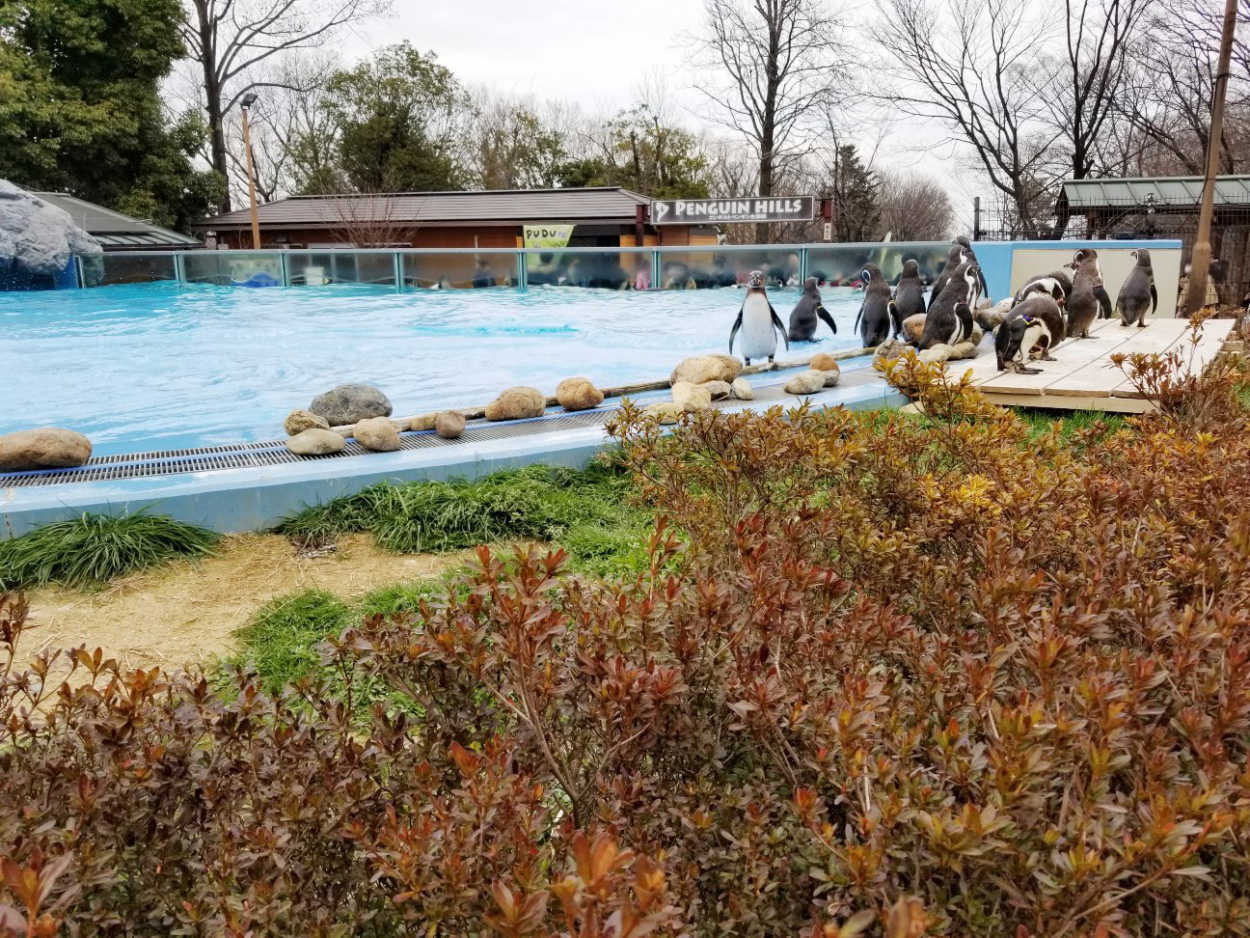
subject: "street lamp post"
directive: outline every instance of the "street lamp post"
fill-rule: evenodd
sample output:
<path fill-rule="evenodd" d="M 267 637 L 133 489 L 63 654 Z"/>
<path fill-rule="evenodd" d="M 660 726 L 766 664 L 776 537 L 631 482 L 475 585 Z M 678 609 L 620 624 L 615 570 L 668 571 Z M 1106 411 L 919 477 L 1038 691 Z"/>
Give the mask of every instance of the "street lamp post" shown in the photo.
<path fill-rule="evenodd" d="M 255 93 L 249 93 L 243 97 L 240 103 L 242 115 L 242 126 L 247 168 L 253 248 L 259 251 L 261 244 L 252 149 L 250 141 L 249 110 L 258 97 Z"/>

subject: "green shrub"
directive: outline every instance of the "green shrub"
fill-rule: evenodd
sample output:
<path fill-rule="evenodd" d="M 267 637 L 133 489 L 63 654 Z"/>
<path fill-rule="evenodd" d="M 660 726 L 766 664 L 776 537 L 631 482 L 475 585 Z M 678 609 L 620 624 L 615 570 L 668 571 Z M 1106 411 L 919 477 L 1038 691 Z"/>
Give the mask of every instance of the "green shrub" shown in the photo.
<path fill-rule="evenodd" d="M 20 589 L 56 582 L 79 587 L 100 583 L 181 556 L 194 557 L 212 553 L 221 536 L 204 528 L 180 522 L 168 517 L 139 513 L 117 516 L 87 513 L 77 519 L 53 523 L 13 539 L 0 541 L 0 589 Z"/>

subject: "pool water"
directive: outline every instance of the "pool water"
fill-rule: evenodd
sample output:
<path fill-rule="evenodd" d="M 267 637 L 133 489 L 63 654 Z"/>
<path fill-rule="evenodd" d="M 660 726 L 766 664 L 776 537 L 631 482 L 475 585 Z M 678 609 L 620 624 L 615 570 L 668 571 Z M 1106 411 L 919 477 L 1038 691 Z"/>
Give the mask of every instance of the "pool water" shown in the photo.
<path fill-rule="evenodd" d="M 89 436 L 98 455 L 142 450 L 191 447 L 281 437 L 284 416 L 334 385 L 353 382 L 377 385 L 391 398 L 396 416 L 485 404 L 505 387 L 527 383 L 551 395 L 560 379 L 581 374 L 602 386 L 662 378 L 685 355 L 727 351 L 728 334 L 744 294 L 737 288 L 671 292 L 631 292 L 555 287 L 395 293 L 391 288 L 350 285 L 323 287 L 253 289 L 161 283 L 33 293 L 0 293 L 0 434 L 45 424 L 73 428 Z M 823 301 L 840 327 L 836 338 L 822 322 L 817 343 L 796 343 L 792 355 L 858 346 L 852 327 L 861 295 L 849 288 L 826 288 Z M 798 289 L 769 291 L 778 316 L 787 323 Z"/>

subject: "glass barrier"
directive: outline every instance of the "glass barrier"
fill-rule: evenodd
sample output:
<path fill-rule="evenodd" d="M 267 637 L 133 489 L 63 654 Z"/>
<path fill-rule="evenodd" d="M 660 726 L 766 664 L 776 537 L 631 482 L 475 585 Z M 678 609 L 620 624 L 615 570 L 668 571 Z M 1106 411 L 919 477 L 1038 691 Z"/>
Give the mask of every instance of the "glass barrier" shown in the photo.
<path fill-rule="evenodd" d="M 653 289 L 652 259 L 654 253 L 649 249 L 635 250 L 606 250 L 589 252 L 534 249 L 525 252 L 527 285 L 532 286 L 561 286 L 609 289 Z"/>
<path fill-rule="evenodd" d="M 283 282 L 281 254 L 275 253 L 200 251 L 183 254 L 184 275 L 187 282 L 243 286 L 281 286 Z"/>
<path fill-rule="evenodd" d="M 722 246 L 712 246 L 705 248 L 661 249 L 659 266 L 660 274 L 658 286 L 662 289 L 696 289 L 744 285 L 753 270 L 763 271 L 767 287 L 798 286 L 801 272 L 800 248 L 750 249 L 735 249 Z"/>
<path fill-rule="evenodd" d="M 172 254 L 156 255 L 131 255 L 124 253 L 108 253 L 98 258 L 83 258 L 83 283 L 88 286 L 166 281 L 177 281 L 176 261 Z"/>
<path fill-rule="evenodd" d="M 420 289 L 461 289 L 517 286 L 517 256 L 515 252 L 499 253 L 465 253 L 461 254 L 407 253 L 403 254 L 403 274 L 405 286 Z"/>
<path fill-rule="evenodd" d="M 811 247 L 808 251 L 807 274 L 817 278 L 821 285 L 845 285 L 857 282 L 865 263 L 872 262 L 878 266 L 889 283 L 894 283 L 900 277 L 904 260 L 915 259 L 918 263 L 922 279 L 928 284 L 934 281 L 944 265 L 950 245 L 942 242 L 901 242 L 884 244 L 843 244 Z"/>
<path fill-rule="evenodd" d="M 291 254 L 288 258 L 288 272 L 290 286 L 318 286 L 338 283 L 371 284 L 395 286 L 395 274 L 394 253 L 349 253 L 331 252 L 323 253 L 307 253 Z"/>

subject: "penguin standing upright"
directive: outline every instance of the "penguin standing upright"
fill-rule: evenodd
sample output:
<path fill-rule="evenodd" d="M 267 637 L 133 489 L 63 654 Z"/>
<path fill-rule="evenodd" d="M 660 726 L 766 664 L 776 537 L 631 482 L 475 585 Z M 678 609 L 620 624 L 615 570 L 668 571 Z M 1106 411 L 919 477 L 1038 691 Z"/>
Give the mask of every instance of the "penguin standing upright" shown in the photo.
<path fill-rule="evenodd" d="M 780 333 L 788 351 L 789 343 L 786 328 L 771 305 L 767 297 L 763 271 L 755 270 L 749 274 L 746 297 L 732 328 L 729 340 L 729 350 L 732 355 L 735 338 L 740 328 L 743 333 L 742 355 L 749 366 L 752 358 L 767 357 L 769 362 L 773 363 L 777 343 L 775 330 Z"/>
<path fill-rule="evenodd" d="M 962 246 L 957 242 L 952 244 L 945 263 L 931 290 L 928 301 L 928 308 L 931 309 L 939 296 L 945 288 L 951 276 L 966 260 L 965 252 Z"/>
<path fill-rule="evenodd" d="M 860 333 L 862 344 L 865 348 L 875 347 L 889 338 L 891 326 L 891 290 L 877 265 L 869 263 L 862 270 L 860 276 L 864 283 L 864 299 L 857 317 L 856 326 Z"/>
<path fill-rule="evenodd" d="M 1110 318 L 1110 301 L 1105 291 L 1096 249 L 1082 249 L 1075 252 L 1073 259 L 1075 270 L 1072 289 L 1069 294 L 1066 307 L 1067 317 L 1067 335 L 1072 338 L 1089 338 L 1089 327 L 1099 318 Z"/>
<path fill-rule="evenodd" d="M 904 263 L 902 272 L 896 284 L 890 306 L 890 312 L 897 338 L 903 331 L 902 324 L 908 317 L 926 313 L 924 293 L 924 284 L 919 272 L 918 262 L 914 259 L 906 259 Z"/>
<path fill-rule="evenodd" d="M 939 344 L 954 345 L 971 338 L 974 323 L 973 310 L 980 294 L 980 269 L 974 264 L 966 262 L 951 272 L 942 292 L 928 311 L 919 347 L 924 350 Z"/>
<path fill-rule="evenodd" d="M 818 317 L 827 323 L 836 336 L 837 330 L 836 323 L 823 305 L 816 277 L 809 277 L 804 282 L 803 291 L 790 316 L 789 337 L 790 341 L 810 341 L 814 338 L 818 324 Z"/>
<path fill-rule="evenodd" d="M 1116 303 L 1116 311 L 1120 316 L 1123 326 L 1128 326 L 1136 322 L 1139 327 L 1145 327 L 1147 312 L 1154 314 L 1158 302 L 1149 252 L 1146 248 L 1131 252 L 1136 259 L 1136 265 L 1130 272 L 1120 289 Z"/>
<path fill-rule="evenodd" d="M 984 276 L 983 269 L 969 239 L 965 236 L 961 235 L 955 238 L 955 243 L 962 248 L 965 260 L 976 266 L 979 289 L 979 296 L 989 296 L 988 286 Z"/>

